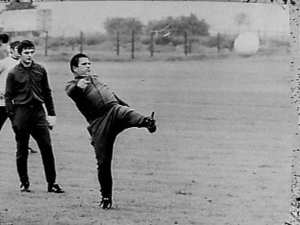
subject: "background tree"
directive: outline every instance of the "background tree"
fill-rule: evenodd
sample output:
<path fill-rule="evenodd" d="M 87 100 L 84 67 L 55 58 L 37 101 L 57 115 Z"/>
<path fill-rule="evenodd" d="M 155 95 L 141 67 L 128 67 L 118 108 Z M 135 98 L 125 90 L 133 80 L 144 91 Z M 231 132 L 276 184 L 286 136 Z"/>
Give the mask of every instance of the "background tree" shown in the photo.
<path fill-rule="evenodd" d="M 150 21 L 147 26 L 146 29 L 146 33 L 150 33 L 156 30 L 160 30 L 169 25 L 171 25 L 166 29 L 170 32 L 170 36 L 160 38 L 159 35 L 156 40 L 156 44 L 167 44 L 171 42 L 175 45 L 180 44 L 182 43 L 184 34 L 186 31 L 190 38 L 195 38 L 195 36 L 209 36 L 209 30 L 210 26 L 208 25 L 204 19 L 200 20 L 198 19 L 196 15 L 192 14 L 189 15 L 191 16 L 182 16 L 174 18 L 173 17 L 169 17 L 165 19 L 158 21 Z"/>
<path fill-rule="evenodd" d="M 115 37 L 118 31 L 121 37 L 122 36 L 123 36 L 122 40 L 128 39 L 127 40 L 129 41 L 131 37 L 132 31 L 133 29 L 137 37 L 142 34 L 143 30 L 143 26 L 144 26 L 138 19 L 134 18 L 121 18 L 115 17 L 117 18 L 109 18 L 104 22 L 104 26 L 106 31 L 106 34 L 110 37 Z"/>
<path fill-rule="evenodd" d="M 209 34 L 209 26 L 205 21 L 204 19 L 200 20 L 198 19 L 196 15 L 192 14 L 189 15 L 191 16 L 182 16 L 176 19 L 175 21 L 176 25 L 173 32 L 179 34 L 177 35 L 181 35 L 183 33 L 181 32 L 186 32 L 190 35 L 203 36 L 208 36 Z"/>

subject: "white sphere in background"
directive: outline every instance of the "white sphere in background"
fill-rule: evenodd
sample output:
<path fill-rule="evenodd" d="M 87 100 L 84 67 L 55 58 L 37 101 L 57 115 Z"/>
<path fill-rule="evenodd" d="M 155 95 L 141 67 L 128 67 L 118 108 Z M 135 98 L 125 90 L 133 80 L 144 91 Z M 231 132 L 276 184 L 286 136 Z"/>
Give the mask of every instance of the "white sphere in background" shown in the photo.
<path fill-rule="evenodd" d="M 234 49 L 237 54 L 241 56 L 250 56 L 256 54 L 259 49 L 260 44 L 259 39 L 257 35 L 251 32 L 244 32 L 240 34 L 239 34 L 235 40 L 234 43 Z"/>

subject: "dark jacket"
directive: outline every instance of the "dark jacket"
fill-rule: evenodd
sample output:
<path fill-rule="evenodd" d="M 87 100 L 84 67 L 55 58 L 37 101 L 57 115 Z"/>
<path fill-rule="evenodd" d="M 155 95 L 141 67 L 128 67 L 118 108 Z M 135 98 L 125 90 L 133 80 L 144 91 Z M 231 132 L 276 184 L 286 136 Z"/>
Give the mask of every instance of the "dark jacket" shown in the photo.
<path fill-rule="evenodd" d="M 13 115 L 13 105 L 19 105 L 40 104 L 44 103 L 46 107 L 49 116 L 56 116 L 55 112 L 53 100 L 52 96 L 52 92 L 49 85 L 47 73 L 44 67 L 39 64 L 32 62 L 31 66 L 25 68 L 21 62 L 12 70 L 8 74 L 6 82 L 5 101 L 7 111 L 9 116 Z"/>
<path fill-rule="evenodd" d="M 90 82 L 86 88 L 82 89 L 77 86 L 78 81 L 84 77 L 75 77 L 75 79 L 67 83 L 65 90 L 67 94 L 75 103 L 78 109 L 86 119 L 89 123 L 107 112 L 113 105 L 118 104 L 129 106 L 120 99 L 112 92 L 109 90 L 108 86 L 98 81 L 96 74 L 91 76 L 87 76 L 83 78 Z"/>

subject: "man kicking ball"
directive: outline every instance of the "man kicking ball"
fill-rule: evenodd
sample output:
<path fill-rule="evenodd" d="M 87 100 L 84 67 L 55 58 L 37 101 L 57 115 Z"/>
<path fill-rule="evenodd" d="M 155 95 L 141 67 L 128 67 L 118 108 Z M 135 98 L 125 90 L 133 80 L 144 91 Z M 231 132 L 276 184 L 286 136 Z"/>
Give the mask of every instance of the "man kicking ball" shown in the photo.
<path fill-rule="evenodd" d="M 91 63 L 89 58 L 87 55 L 79 53 L 73 56 L 70 62 L 70 68 L 75 77 L 74 80 L 68 82 L 65 90 L 68 96 L 73 100 L 77 107 L 89 124 L 88 128 L 87 128 L 91 136 L 91 143 L 95 150 L 98 168 L 98 178 L 100 185 L 100 190 L 102 197 L 100 205 L 103 209 L 110 209 L 112 206 L 112 190 L 113 184 L 111 167 L 113 152 L 113 146 L 117 136 L 120 133 L 124 130 L 133 127 L 146 127 L 150 133 L 154 133 L 157 128 L 153 112 L 151 117 L 144 116 L 132 109 L 124 102 L 120 99 L 104 84 L 99 81 L 98 80 L 96 75 L 91 75 Z"/>

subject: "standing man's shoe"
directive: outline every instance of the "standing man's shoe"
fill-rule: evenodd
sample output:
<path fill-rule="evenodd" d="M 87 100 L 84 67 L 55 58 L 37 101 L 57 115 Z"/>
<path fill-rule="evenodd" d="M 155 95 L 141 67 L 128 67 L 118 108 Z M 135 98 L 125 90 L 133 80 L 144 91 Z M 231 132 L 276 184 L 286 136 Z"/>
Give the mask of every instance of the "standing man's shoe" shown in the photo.
<path fill-rule="evenodd" d="M 108 197 L 106 199 L 105 197 L 103 198 L 102 199 L 99 205 L 102 209 L 111 209 L 112 207 L 112 199 Z"/>
<path fill-rule="evenodd" d="M 22 183 L 20 186 L 20 191 L 23 192 L 30 192 L 29 185 L 30 187 L 30 183 L 28 182 L 24 182 L 26 183 Z"/>
<path fill-rule="evenodd" d="M 48 184 L 48 192 L 59 193 L 64 193 L 65 192 L 58 184 L 54 183 L 55 184 Z"/>

